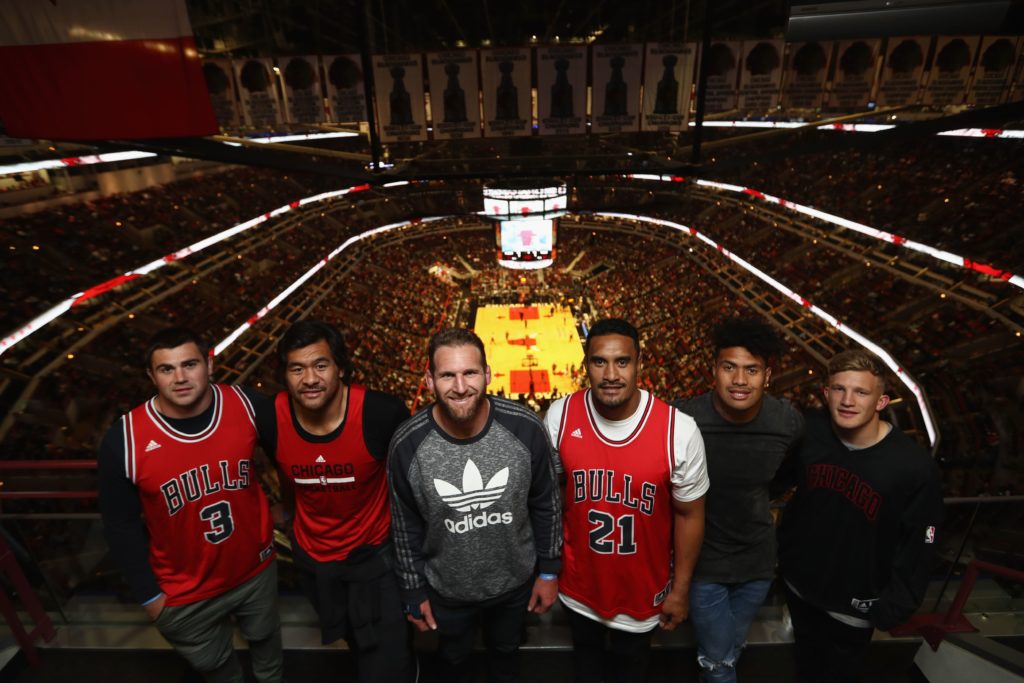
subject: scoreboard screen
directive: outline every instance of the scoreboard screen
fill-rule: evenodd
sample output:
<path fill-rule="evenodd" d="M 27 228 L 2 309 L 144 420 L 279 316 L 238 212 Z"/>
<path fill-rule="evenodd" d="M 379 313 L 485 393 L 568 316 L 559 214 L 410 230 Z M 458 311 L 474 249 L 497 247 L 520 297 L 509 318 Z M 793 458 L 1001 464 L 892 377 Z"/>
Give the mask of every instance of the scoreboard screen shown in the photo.
<path fill-rule="evenodd" d="M 553 263 L 555 232 L 553 219 L 530 218 L 500 222 L 498 238 L 500 251 L 499 264 L 505 267 L 519 269 L 537 269 L 549 266 Z"/>

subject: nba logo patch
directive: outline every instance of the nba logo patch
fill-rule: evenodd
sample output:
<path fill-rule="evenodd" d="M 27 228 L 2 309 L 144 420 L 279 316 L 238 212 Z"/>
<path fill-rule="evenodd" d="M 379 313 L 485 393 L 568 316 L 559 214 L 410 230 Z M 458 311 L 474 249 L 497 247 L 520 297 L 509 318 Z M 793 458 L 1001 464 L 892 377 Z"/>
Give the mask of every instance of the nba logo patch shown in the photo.
<path fill-rule="evenodd" d="M 927 526 L 925 533 L 925 544 L 933 544 L 935 539 L 935 526 Z"/>

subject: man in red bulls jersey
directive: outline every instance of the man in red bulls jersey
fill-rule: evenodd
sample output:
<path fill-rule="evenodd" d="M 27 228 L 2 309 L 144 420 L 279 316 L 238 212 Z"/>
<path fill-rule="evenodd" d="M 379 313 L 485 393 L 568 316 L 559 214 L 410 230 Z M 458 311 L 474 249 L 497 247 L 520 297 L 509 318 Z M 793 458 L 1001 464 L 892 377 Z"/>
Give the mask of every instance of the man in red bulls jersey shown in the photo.
<path fill-rule="evenodd" d="M 211 384 L 212 361 L 207 348 L 192 331 L 170 327 L 156 334 L 145 355 L 147 373 L 158 391 L 154 397 L 122 416 L 106 433 L 98 455 L 100 504 L 107 540 L 130 588 L 163 636 L 209 681 L 241 683 L 244 674 L 231 644 L 235 621 L 249 645 L 255 679 L 263 683 L 282 681 L 282 649 L 277 607 L 277 576 L 268 503 L 252 468 L 252 456 L 258 437 L 251 395 L 236 387 Z"/>
<path fill-rule="evenodd" d="M 318 613 L 324 644 L 344 638 L 355 655 L 359 682 L 399 683 L 416 679 L 417 666 L 411 650 L 411 629 L 405 619 L 395 574 L 386 465 L 387 447 L 397 427 L 410 415 L 401 399 L 352 383 L 352 366 L 340 330 L 320 321 L 305 320 L 295 323 L 280 340 L 277 350 L 287 390 L 275 396 L 276 432 L 272 453 L 284 481 L 294 492 L 293 553 L 299 583 Z"/>
<path fill-rule="evenodd" d="M 888 630 L 908 620 L 921 604 L 933 565 L 936 531 L 942 512 L 940 473 L 936 463 L 923 448 L 880 415 L 889 402 L 882 361 L 864 350 L 852 350 L 834 356 L 828 363 L 828 381 L 823 389 L 827 410 L 808 413 L 805 434 L 798 451 L 797 493 L 785 509 L 780 530 L 780 566 L 793 627 L 798 678 L 799 682 L 849 682 L 863 680 L 863 665 L 874 629 Z"/>
<path fill-rule="evenodd" d="M 645 680 L 653 628 L 672 630 L 688 616 L 689 584 L 702 541 L 704 524 L 704 494 L 709 488 L 702 438 L 693 420 L 637 386 L 640 352 L 638 330 L 622 319 L 606 319 L 594 324 L 585 343 L 585 365 L 590 387 L 554 402 L 544 418 L 565 477 L 564 547 L 559 596 L 568 612 L 573 642 L 576 681 L 583 682 L 615 681 L 622 683 Z"/>

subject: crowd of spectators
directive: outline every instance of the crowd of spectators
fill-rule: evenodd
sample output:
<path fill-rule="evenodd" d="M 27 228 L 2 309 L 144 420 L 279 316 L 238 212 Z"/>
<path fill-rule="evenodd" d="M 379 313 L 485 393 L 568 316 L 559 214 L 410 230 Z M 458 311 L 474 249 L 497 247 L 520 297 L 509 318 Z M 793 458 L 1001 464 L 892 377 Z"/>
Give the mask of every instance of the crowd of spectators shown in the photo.
<path fill-rule="evenodd" d="M 1024 246 L 1016 236 L 1024 170 L 1024 142 L 1015 140 L 930 137 L 865 151 L 845 146 L 841 151 L 775 156 L 769 164 L 755 161 L 761 149 L 758 145 L 735 146 L 717 155 L 716 163 L 729 166 L 719 175 L 713 163 L 706 174 L 724 182 L 740 184 L 807 205 L 1013 271 L 1024 271 Z M 737 157 L 750 159 L 749 163 L 737 163 Z M 835 133 L 820 132 L 823 138 Z"/>
<path fill-rule="evenodd" d="M 479 185 L 469 181 L 429 181 L 383 192 L 369 191 L 350 195 L 344 214 L 308 215 L 301 222 L 252 242 L 230 260 L 206 271 L 196 265 L 191 284 L 98 338 L 42 381 L 26 411 L 32 418 L 16 423 L 3 444 L 30 458 L 90 453 L 96 427 L 149 391 L 135 356 L 152 329 L 166 323 L 192 324 L 214 340 L 222 338 L 349 235 L 381 224 L 421 216 L 462 214 L 449 220 L 450 232 L 379 248 L 348 266 L 340 282 L 313 314 L 340 323 L 348 337 L 361 381 L 402 396 L 412 407 L 420 392 L 426 340 L 439 327 L 466 319 L 475 302 L 491 299 L 575 301 L 578 315 L 626 317 L 641 328 L 646 359 L 645 388 L 674 399 L 705 391 L 711 381 L 707 331 L 724 316 L 753 313 L 745 299 L 685 257 L 690 238 L 681 234 L 676 242 L 596 228 L 593 218 L 564 217 L 558 232 L 556 266 L 540 271 L 511 271 L 497 266 L 495 229 L 468 213 L 480 210 Z M 949 368 L 950 349 L 973 345 L 1000 332 L 990 317 L 855 258 L 774 226 L 757 212 L 738 210 L 735 205 L 680 193 L 670 202 L 663 191 L 626 183 L 612 187 L 580 182 L 577 201 L 596 209 L 635 210 L 692 225 L 750 260 L 888 349 L 923 382 L 937 409 L 950 416 L 940 455 L 953 463 L 963 453 L 986 453 L 998 420 L 991 417 L 991 401 L 969 418 L 963 409 L 971 367 Z M 24 216 L 10 223 L 3 281 L 10 305 L 1 318 L 10 328 L 70 293 L 294 199 L 336 187 L 329 179 L 288 177 L 256 169 L 237 169 L 164 186 Z M 963 159 L 949 160 L 948 142 L 893 152 L 902 161 L 886 165 L 882 151 L 859 156 L 860 165 L 844 158 L 823 158 L 815 172 L 793 164 L 786 174 L 768 174 L 752 164 L 743 183 L 899 232 L 899 185 L 915 188 L 928 210 L 913 224 L 923 231 L 941 212 L 987 212 L 984 245 L 1005 245 L 992 226 L 1006 226 L 1010 213 L 989 195 L 1015 186 L 1007 144 L 998 142 L 994 162 L 976 150 L 990 141 L 955 141 L 978 170 L 972 174 L 954 172 Z M 804 406 L 816 403 L 816 365 L 794 344 L 781 364 L 792 371 L 783 392 Z M 942 179 L 944 196 L 978 196 L 983 208 L 953 207 L 921 188 Z M 270 365 L 256 374 L 267 388 L 277 386 Z M 968 235 L 950 232 L 950 250 L 965 246 Z M 967 493 L 984 488 L 967 480 L 960 490 Z M 63 274 L 34 283 L 32 274 Z"/>
<path fill-rule="evenodd" d="M 241 222 L 305 196 L 336 188 L 337 183 L 319 176 L 288 176 L 275 171 L 252 168 L 241 168 L 205 175 L 135 192 L 113 195 L 78 203 L 56 205 L 51 208 L 5 220 L 3 257 L 0 290 L 9 304 L 0 314 L 0 326 L 6 333 L 61 300 Z"/>

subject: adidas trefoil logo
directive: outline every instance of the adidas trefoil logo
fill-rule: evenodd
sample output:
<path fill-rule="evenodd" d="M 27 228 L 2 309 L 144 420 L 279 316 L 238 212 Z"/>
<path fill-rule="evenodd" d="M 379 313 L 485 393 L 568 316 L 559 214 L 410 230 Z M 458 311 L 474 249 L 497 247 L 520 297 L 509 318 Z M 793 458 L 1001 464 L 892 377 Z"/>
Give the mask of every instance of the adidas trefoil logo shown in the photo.
<path fill-rule="evenodd" d="M 162 446 L 154 440 L 150 440 L 145 448 L 145 452 L 149 452 L 160 448 Z"/>
<path fill-rule="evenodd" d="M 513 523 L 513 512 L 485 512 L 473 513 L 474 510 L 483 510 L 499 500 L 507 487 L 510 469 L 506 467 L 499 471 L 484 485 L 480 471 L 471 459 L 467 459 L 463 474 L 462 490 L 446 481 L 439 479 L 433 479 L 435 488 L 444 502 L 457 511 L 466 513 L 461 520 L 444 519 L 444 524 L 451 533 L 463 534 L 475 529 L 501 524 L 508 525 Z"/>
<path fill-rule="evenodd" d="M 443 501 L 456 510 L 462 512 L 487 508 L 499 499 L 504 492 L 509 476 L 509 468 L 505 467 L 496 473 L 484 486 L 479 469 L 471 459 L 467 459 L 463 474 L 462 490 L 447 482 L 436 478 L 433 481 L 435 488 Z"/>
<path fill-rule="evenodd" d="M 326 462 L 325 458 L 321 455 L 320 455 L 316 458 L 315 462 L 318 463 L 322 463 Z"/>
<path fill-rule="evenodd" d="M 572 431 L 570 435 L 571 437 L 583 439 L 583 435 L 582 433 L 581 428 L 578 427 Z"/>

